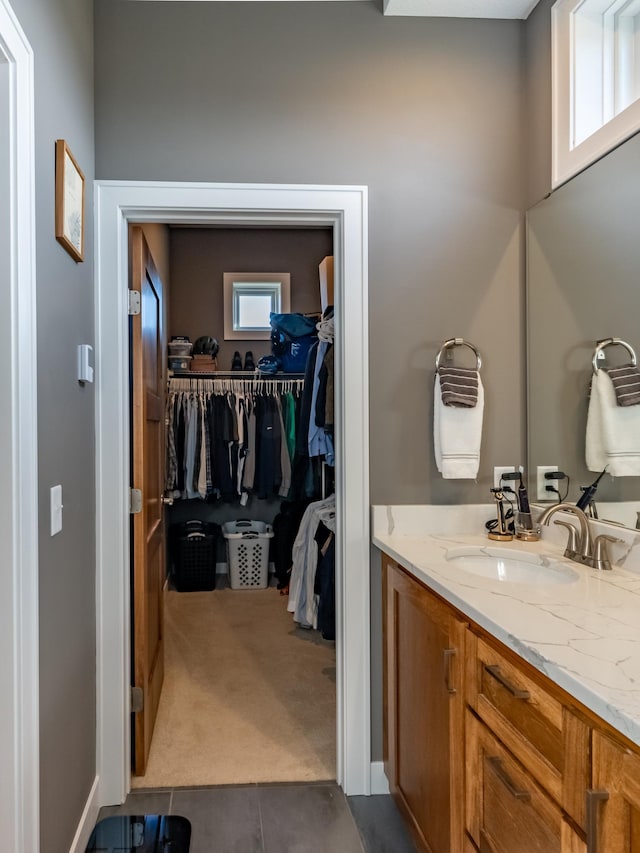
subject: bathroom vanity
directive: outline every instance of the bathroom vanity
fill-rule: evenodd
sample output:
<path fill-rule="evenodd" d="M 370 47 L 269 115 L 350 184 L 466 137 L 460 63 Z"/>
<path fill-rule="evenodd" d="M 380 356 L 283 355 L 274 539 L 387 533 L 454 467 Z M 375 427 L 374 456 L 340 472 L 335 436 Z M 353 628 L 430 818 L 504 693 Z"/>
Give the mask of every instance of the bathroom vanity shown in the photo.
<path fill-rule="evenodd" d="M 564 541 L 560 529 L 548 529 L 538 543 L 492 543 L 481 533 L 488 507 L 374 507 L 373 542 L 383 553 L 384 719 L 384 760 L 391 791 L 408 821 L 420 849 L 434 853 L 485 851 L 492 853 L 579 853 L 638 853 L 640 847 L 640 573 L 636 569 L 636 535 L 628 530 L 613 559 L 618 563 L 611 572 L 599 572 L 562 559 Z"/>

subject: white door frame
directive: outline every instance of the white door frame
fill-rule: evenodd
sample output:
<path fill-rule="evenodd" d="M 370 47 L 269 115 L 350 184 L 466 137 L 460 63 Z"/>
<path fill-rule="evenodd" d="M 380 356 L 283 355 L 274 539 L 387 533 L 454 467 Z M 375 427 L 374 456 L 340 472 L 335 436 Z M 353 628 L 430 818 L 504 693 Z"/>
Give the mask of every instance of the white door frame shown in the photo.
<path fill-rule="evenodd" d="M 0 521 L 1 558 L 0 563 L 0 689 L 0 822 L 3 849 L 24 853 L 33 853 L 39 849 L 39 725 L 38 702 L 38 501 L 37 456 L 35 221 L 34 121 L 34 75 L 32 50 L 7 0 L 0 0 L 0 61 L 1 65 L 0 126 L 8 128 L 8 134 L 0 142 L 0 187 L 3 209 L 0 213 L 0 344 L 3 356 L 0 377 L 0 468 L 5 486 Z"/>
<path fill-rule="evenodd" d="M 95 187 L 96 283 L 97 629 L 98 680 L 97 757 L 100 805 L 122 802 L 130 786 L 129 672 L 130 668 L 129 581 L 129 348 L 126 294 L 128 283 L 128 224 L 134 222 L 191 223 L 333 226 L 337 304 L 336 355 L 336 495 L 339 530 L 337 566 L 343 566 L 336 583 L 337 717 L 337 780 L 347 794 L 369 794 L 371 781 L 370 716 L 370 669 L 368 379 L 367 188 L 361 187 L 97 181 Z"/>

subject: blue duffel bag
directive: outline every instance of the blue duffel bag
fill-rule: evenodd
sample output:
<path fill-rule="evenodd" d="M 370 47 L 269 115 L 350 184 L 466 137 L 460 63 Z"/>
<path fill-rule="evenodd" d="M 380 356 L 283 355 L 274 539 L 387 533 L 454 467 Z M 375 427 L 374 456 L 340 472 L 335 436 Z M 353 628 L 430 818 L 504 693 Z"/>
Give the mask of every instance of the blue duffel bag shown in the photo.
<path fill-rule="evenodd" d="M 273 355 L 277 357 L 281 365 L 282 371 L 286 373 L 303 373 L 305 370 L 308 352 L 313 344 L 317 339 L 316 320 L 298 313 L 281 314 L 277 313 L 270 313 L 271 335 L 271 346 Z"/>

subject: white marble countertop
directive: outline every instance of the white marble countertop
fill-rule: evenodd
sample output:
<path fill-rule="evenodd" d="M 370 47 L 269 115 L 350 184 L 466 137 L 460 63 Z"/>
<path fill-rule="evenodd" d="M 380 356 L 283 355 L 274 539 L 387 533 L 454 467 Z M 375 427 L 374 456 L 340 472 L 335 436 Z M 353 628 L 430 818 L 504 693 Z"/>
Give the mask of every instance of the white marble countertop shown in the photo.
<path fill-rule="evenodd" d="M 562 558 L 565 537 L 558 528 L 544 528 L 541 542 L 491 542 L 483 531 L 484 521 L 491 516 L 491 507 L 372 507 L 372 542 L 469 618 L 523 658 L 640 747 L 640 573 L 624 566 L 634 566 L 640 547 L 640 537 L 629 530 L 611 558 L 619 560 L 611 572 L 597 571 Z M 539 555 L 542 565 L 547 557 L 562 561 L 575 572 L 576 579 L 569 583 L 551 584 L 512 583 L 483 578 L 460 569 L 446 557 L 448 549 L 469 546 L 514 550 Z"/>

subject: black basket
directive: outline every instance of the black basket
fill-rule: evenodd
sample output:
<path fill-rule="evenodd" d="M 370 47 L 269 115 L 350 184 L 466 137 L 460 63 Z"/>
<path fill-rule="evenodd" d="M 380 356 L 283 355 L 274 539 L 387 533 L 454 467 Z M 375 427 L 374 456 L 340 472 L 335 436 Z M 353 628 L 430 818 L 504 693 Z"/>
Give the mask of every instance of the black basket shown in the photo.
<path fill-rule="evenodd" d="M 181 592 L 214 590 L 216 581 L 216 560 L 217 542 L 220 535 L 220 526 L 214 523 L 194 520 L 171 526 L 170 537 L 173 568 L 173 579 L 176 589 Z"/>

